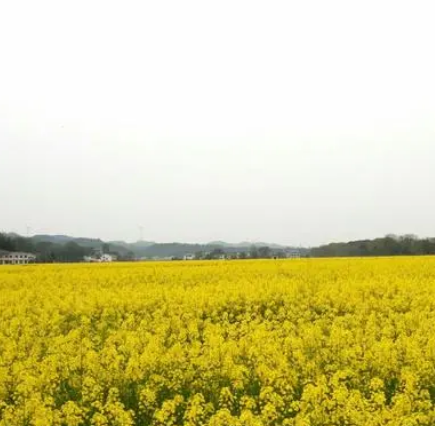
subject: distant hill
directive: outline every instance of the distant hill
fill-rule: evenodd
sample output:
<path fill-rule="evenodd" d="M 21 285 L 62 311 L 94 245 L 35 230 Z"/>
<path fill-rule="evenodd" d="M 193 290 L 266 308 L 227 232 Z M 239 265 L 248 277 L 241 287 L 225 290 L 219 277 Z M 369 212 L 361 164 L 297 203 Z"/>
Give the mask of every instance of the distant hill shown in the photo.
<path fill-rule="evenodd" d="M 139 241 L 132 243 L 127 243 L 124 241 L 110 241 L 107 243 L 112 244 L 120 245 L 131 247 L 136 247 L 141 248 L 148 247 L 157 243 L 150 241 Z"/>
<path fill-rule="evenodd" d="M 80 246 L 94 248 L 99 248 L 104 242 L 100 239 L 96 239 L 80 237 L 73 237 L 65 235 L 36 235 L 30 238 L 35 242 L 48 242 L 58 244 L 63 244 L 69 242 L 74 242 L 80 245 Z"/>
<path fill-rule="evenodd" d="M 156 243 L 149 241 L 139 241 L 132 243 L 127 243 L 123 241 L 110 241 L 107 243 L 111 246 L 118 247 L 122 247 L 127 250 L 131 251 L 137 257 L 144 257 L 144 252 L 150 247 L 156 244 Z"/>
<path fill-rule="evenodd" d="M 389 235 L 381 238 L 344 242 L 338 242 L 310 248 L 286 246 L 272 243 L 252 242 L 228 243 L 224 241 L 214 241 L 204 244 L 174 242 L 170 243 L 161 243 L 149 241 L 138 241 L 131 243 L 120 241 L 111 241 L 107 242 L 97 238 L 75 237 L 64 235 L 50 235 L 46 234 L 36 235 L 27 238 L 14 233 L 0 233 L 0 249 L 8 251 L 20 251 L 36 253 L 38 261 L 45 262 L 58 262 L 79 261 L 83 260 L 83 256 L 93 254 L 96 250 L 117 255 L 119 260 L 128 260 L 146 258 L 150 259 L 155 258 L 182 257 L 186 255 L 192 255 L 202 258 L 217 258 L 223 254 L 227 254 L 231 257 L 249 257 L 253 258 L 284 257 L 292 257 L 295 252 L 297 256 L 308 257 L 396 256 L 419 255 L 435 255 L 435 238 L 425 238 L 421 239 L 411 234 L 401 236 Z"/>
<path fill-rule="evenodd" d="M 38 235 L 35 235 L 30 238 L 36 242 L 44 242 L 61 243 L 65 243 L 74 240 L 74 237 L 72 237 L 65 235 L 50 235 L 42 234 Z"/>
<path fill-rule="evenodd" d="M 206 246 L 198 244 L 171 243 L 170 243 L 156 243 L 152 245 L 141 250 L 136 251 L 140 253 L 140 257 L 146 257 L 150 258 L 155 257 L 181 257 L 188 254 L 193 254 L 199 251 L 205 251 Z"/>
<path fill-rule="evenodd" d="M 259 242 L 251 242 L 229 243 L 222 241 L 213 241 L 205 244 L 176 242 L 170 243 L 161 243 L 150 241 L 138 241 L 131 243 L 119 240 L 111 241 L 104 241 L 98 238 L 74 237 L 67 235 L 57 235 L 41 234 L 35 235 L 27 239 L 14 233 L 7 234 L 10 238 L 27 240 L 34 246 L 35 250 L 54 251 L 61 251 L 68 245 L 71 250 L 71 244 L 76 245 L 86 250 L 86 253 L 90 253 L 94 250 L 105 250 L 125 258 L 157 258 L 180 257 L 190 254 L 203 253 L 209 253 L 215 250 L 221 250 L 226 253 L 230 254 L 240 252 L 249 252 L 253 247 L 257 248 L 268 247 L 273 250 L 282 250 L 289 248 L 278 244 Z M 30 245 L 27 250 L 31 251 Z M 25 247 L 22 242 L 21 247 Z"/>
<path fill-rule="evenodd" d="M 262 247 L 267 246 L 273 249 L 284 249 L 285 247 L 280 245 L 271 243 L 255 242 L 229 243 L 222 241 L 215 241 L 205 244 L 176 242 L 170 243 L 161 243 L 150 241 L 138 241 L 131 243 L 119 240 L 106 242 L 100 239 L 82 238 L 77 238 L 65 235 L 37 235 L 32 238 L 36 241 L 59 243 L 74 242 L 84 247 L 97 248 L 101 248 L 104 244 L 108 244 L 111 250 L 124 253 L 126 251 L 132 252 L 135 257 L 142 258 L 165 257 L 181 257 L 187 254 L 193 254 L 199 252 L 210 252 L 216 249 L 221 249 L 228 253 L 234 253 L 240 251 L 247 251 L 252 247 Z"/>
<path fill-rule="evenodd" d="M 286 246 L 278 244 L 273 243 L 257 242 L 251 242 L 229 243 L 221 241 L 212 241 L 214 242 L 209 242 L 207 245 L 213 246 L 228 247 L 243 249 L 244 249 L 252 247 L 269 247 L 275 249 L 284 249 Z"/>
<path fill-rule="evenodd" d="M 282 245 L 273 243 L 259 242 L 242 242 L 236 245 L 239 247 L 253 247 L 251 246 L 258 247 L 269 247 L 275 249 L 283 249 L 287 247 L 287 246 Z"/>
<path fill-rule="evenodd" d="M 227 243 L 223 241 L 214 241 L 207 243 L 207 245 L 214 246 L 227 247 L 231 247 L 232 245 L 231 243 Z"/>
<path fill-rule="evenodd" d="M 19 234 L 12 232 L 8 233 L 3 234 L 10 238 L 17 238 L 22 237 Z"/>

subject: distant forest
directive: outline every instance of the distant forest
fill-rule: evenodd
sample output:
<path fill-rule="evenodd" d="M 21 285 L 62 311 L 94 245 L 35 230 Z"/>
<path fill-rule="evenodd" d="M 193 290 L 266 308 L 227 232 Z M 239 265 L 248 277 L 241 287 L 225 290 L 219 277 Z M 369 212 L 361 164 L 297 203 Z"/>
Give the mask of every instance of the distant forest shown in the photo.
<path fill-rule="evenodd" d="M 195 259 L 246 258 L 282 258 L 287 257 L 287 251 L 294 249 L 273 244 L 269 246 L 262 243 L 251 244 L 251 243 L 230 244 L 223 242 L 214 242 L 206 244 L 171 243 L 158 243 L 143 241 L 139 241 L 135 243 L 128 243 L 121 241 L 106 242 L 99 239 L 83 238 L 76 238 L 63 235 L 38 235 L 26 238 L 16 234 L 0 234 L 0 250 L 29 252 L 36 254 L 38 262 L 73 262 L 82 261 L 85 256 L 92 256 L 98 253 L 105 253 L 115 255 L 118 260 L 124 261 L 139 259 L 181 259 L 185 256 Z M 308 251 L 304 249 L 295 249 L 306 255 Z"/>
<path fill-rule="evenodd" d="M 289 250 L 296 250 L 289 247 L 283 247 L 276 245 L 232 245 L 222 242 L 202 244 L 138 242 L 129 244 L 121 241 L 107 242 L 98 239 L 43 235 L 35 236 L 26 238 L 16 234 L 0 233 L 0 250 L 7 251 L 21 251 L 37 254 L 37 262 L 73 262 L 82 261 L 84 257 L 100 252 L 116 255 L 119 260 L 170 258 L 179 259 L 186 255 L 192 255 L 196 259 L 216 259 L 223 256 L 231 258 L 284 258 Z M 420 239 L 413 235 L 398 236 L 394 235 L 387 235 L 386 237 L 369 240 L 363 240 L 340 243 L 334 243 L 312 248 L 302 248 L 296 249 L 301 257 L 355 257 L 378 256 L 435 255 L 435 238 Z"/>
<path fill-rule="evenodd" d="M 16 251 L 33 253 L 37 255 L 37 261 L 42 263 L 63 262 L 75 262 L 82 261 L 84 257 L 91 255 L 98 249 L 110 254 L 116 254 L 120 260 L 129 260 L 134 258 L 134 253 L 122 247 L 112 246 L 106 244 L 100 240 L 84 239 L 80 239 L 65 241 L 48 241 L 47 239 L 35 237 L 28 238 L 16 235 L 4 234 L 0 233 L 0 250 L 9 251 Z"/>
<path fill-rule="evenodd" d="M 369 240 L 362 240 L 343 243 L 333 243 L 310 249 L 309 252 L 310 257 L 354 257 L 377 256 L 390 256 L 423 255 L 435 255 L 435 238 L 428 238 L 420 239 L 413 235 L 395 236 L 397 235 L 387 235 L 386 237 Z"/>

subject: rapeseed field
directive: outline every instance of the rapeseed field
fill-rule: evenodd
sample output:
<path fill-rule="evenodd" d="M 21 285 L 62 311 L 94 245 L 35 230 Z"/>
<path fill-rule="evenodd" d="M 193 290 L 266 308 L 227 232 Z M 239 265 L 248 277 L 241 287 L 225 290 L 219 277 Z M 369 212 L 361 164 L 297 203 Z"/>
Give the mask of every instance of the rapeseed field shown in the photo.
<path fill-rule="evenodd" d="M 435 425 L 435 257 L 410 258 L 189 262 L 8 266 L 0 267 L 0 426 L 7 426 L 165 426 L 185 425 L 234 426 L 431 425 Z"/>

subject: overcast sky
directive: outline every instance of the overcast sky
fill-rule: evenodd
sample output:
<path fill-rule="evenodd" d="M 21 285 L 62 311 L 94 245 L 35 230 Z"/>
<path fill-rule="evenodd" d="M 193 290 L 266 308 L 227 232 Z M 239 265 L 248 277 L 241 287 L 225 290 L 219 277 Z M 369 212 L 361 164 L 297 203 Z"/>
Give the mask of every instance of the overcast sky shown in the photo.
<path fill-rule="evenodd" d="M 341 1 L 277 1 L 229 0 L 210 1 L 3 0 L 0 6 L 0 230 L 27 233 L 56 233 L 112 239 L 139 240 L 142 225 L 144 240 L 202 242 L 219 239 L 234 242 L 245 240 L 310 245 L 327 242 L 405 233 L 435 237 L 435 115 L 434 2 L 389 0 Z"/>

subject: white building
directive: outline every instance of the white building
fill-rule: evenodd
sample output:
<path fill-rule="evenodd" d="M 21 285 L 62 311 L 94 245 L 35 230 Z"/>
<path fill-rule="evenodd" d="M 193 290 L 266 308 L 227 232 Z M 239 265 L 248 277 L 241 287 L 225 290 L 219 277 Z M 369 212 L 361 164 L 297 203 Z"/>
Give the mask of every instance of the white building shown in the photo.
<path fill-rule="evenodd" d="M 116 256 L 109 254 L 102 254 L 100 258 L 100 261 L 103 262 L 111 262 L 116 261 Z"/>
<path fill-rule="evenodd" d="M 104 262 L 113 262 L 117 260 L 117 257 L 113 255 L 109 254 L 101 254 L 101 255 L 97 257 L 89 256 L 84 256 L 84 261 L 87 262 L 93 262 L 97 263 Z"/>
<path fill-rule="evenodd" d="M 14 252 L 0 251 L 0 265 L 13 264 L 26 264 L 35 262 L 36 258 L 34 254 L 22 252 Z"/>
<path fill-rule="evenodd" d="M 286 249 L 285 250 L 285 254 L 287 258 L 299 258 L 301 257 L 301 253 L 299 249 L 295 248 L 288 248 Z"/>
<path fill-rule="evenodd" d="M 98 262 L 101 261 L 97 258 L 96 258 L 89 256 L 84 256 L 83 260 L 86 262 L 92 263 L 93 262 Z"/>
<path fill-rule="evenodd" d="M 195 254 L 187 254 L 185 255 L 184 255 L 183 259 L 186 260 L 194 260 L 195 258 Z"/>

